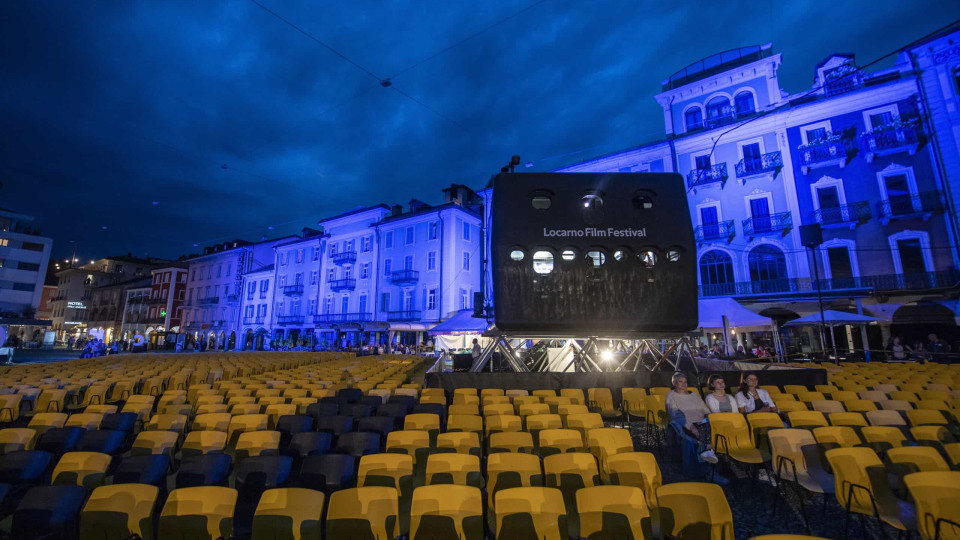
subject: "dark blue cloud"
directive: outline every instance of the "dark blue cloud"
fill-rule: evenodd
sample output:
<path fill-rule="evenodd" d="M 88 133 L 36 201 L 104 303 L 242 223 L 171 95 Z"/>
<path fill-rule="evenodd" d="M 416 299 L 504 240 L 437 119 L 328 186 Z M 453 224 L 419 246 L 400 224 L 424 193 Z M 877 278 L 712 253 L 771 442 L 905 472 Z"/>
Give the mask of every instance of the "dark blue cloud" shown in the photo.
<path fill-rule="evenodd" d="M 532 4 L 534 0 L 508 0 L 467 4 L 456 2 L 337 2 L 324 4 L 262 0 L 264 4 L 380 77 L 393 77 L 394 88 L 382 88 L 375 80 L 249 2 L 0 2 L 0 181 L 0 205 L 35 215 L 43 232 L 55 238 L 55 253 L 64 254 L 77 239 L 83 258 L 128 252 L 172 257 L 193 250 L 193 244 L 234 236 L 253 238 L 295 231 L 319 218 L 362 204 L 439 199 L 439 189 L 454 181 L 479 186 L 516 152 L 542 170 L 662 136 L 662 113 L 652 98 L 661 80 L 695 60 L 729 48 L 771 42 L 784 59 L 779 80 L 789 93 L 811 87 L 814 64 L 835 50 L 854 52 L 863 63 L 960 16 L 960 4 L 950 1 L 748 2 L 547 1 L 407 71 L 424 58 Z M 396 88 L 421 101 L 453 123 L 402 96 Z"/>

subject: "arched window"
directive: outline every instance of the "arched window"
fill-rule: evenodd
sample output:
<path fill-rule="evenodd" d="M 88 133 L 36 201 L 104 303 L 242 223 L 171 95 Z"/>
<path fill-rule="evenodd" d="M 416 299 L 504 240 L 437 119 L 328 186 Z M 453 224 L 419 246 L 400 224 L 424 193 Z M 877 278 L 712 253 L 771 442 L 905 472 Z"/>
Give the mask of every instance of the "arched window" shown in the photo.
<path fill-rule="evenodd" d="M 690 131 L 702 128 L 703 126 L 703 120 L 701 110 L 699 107 L 694 107 L 686 111 L 685 116 L 686 131 Z"/>
<path fill-rule="evenodd" d="M 706 110 L 707 120 L 707 126 L 711 128 L 721 126 L 732 122 L 734 117 L 734 112 L 732 107 L 728 98 L 722 96 L 718 96 L 711 99 L 707 104 Z"/>
<path fill-rule="evenodd" d="M 737 117 L 750 115 L 756 113 L 756 108 L 753 96 L 750 92 L 746 91 L 738 93 L 735 97 L 735 106 Z"/>
<path fill-rule="evenodd" d="M 702 296 L 721 296 L 735 294 L 735 279 L 733 269 L 732 259 L 727 253 L 716 250 L 712 250 L 705 253 L 700 259 L 700 268 L 702 292 Z"/>
<path fill-rule="evenodd" d="M 748 256 L 748 262 L 753 291 L 757 293 L 779 292 L 788 291 L 790 287 L 787 271 L 785 257 L 782 251 L 773 245 L 763 244 L 753 249 Z"/>

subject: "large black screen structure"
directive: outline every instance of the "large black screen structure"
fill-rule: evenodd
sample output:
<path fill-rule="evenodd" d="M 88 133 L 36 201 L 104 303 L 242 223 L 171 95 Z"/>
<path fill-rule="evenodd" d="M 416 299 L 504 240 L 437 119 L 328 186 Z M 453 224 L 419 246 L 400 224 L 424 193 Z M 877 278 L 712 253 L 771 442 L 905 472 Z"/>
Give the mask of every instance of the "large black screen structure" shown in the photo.
<path fill-rule="evenodd" d="M 499 331 L 532 335 L 581 336 L 663 336 L 687 332 L 698 326 L 696 248 L 682 176 L 668 173 L 503 173 L 495 176 L 493 193 L 491 247 L 495 324 Z"/>

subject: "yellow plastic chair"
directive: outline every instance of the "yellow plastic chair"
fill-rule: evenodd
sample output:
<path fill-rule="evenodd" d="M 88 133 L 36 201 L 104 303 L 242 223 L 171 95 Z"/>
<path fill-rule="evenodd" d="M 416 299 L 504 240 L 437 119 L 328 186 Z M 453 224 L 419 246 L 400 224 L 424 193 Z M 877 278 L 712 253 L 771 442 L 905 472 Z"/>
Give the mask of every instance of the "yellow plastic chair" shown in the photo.
<path fill-rule="evenodd" d="M 204 539 L 229 538 L 233 532 L 233 518 L 238 492 L 232 488 L 209 486 L 176 489 L 171 492 L 160 514 L 158 530 L 158 539 L 177 538 Z"/>
<path fill-rule="evenodd" d="M 80 523 L 79 540 L 101 540 L 105 538 L 125 538 L 137 535 L 144 540 L 154 540 L 154 512 L 159 492 L 158 487 L 142 484 L 120 484 L 98 487 L 93 490 L 80 515 Z"/>
<path fill-rule="evenodd" d="M 398 526 L 399 503 L 397 490 L 389 487 L 360 487 L 336 491 L 331 495 L 325 525 L 327 539 L 343 538 L 367 538 L 372 534 L 373 538 L 392 539 L 399 535 Z"/>
<path fill-rule="evenodd" d="M 495 526 L 497 540 L 512 540 L 526 538 L 535 538 L 539 540 L 568 540 L 568 529 L 566 522 L 567 513 L 561 491 L 555 488 L 535 487 L 517 487 L 497 491 L 495 498 Z"/>
<path fill-rule="evenodd" d="M 777 479 L 777 491 L 779 496 L 774 498 L 773 512 L 775 516 L 778 501 L 780 497 L 784 497 L 787 484 L 794 486 L 801 506 L 801 513 L 808 531 L 810 527 L 804 499 L 804 491 L 823 496 L 825 505 L 827 495 L 834 493 L 834 479 L 824 468 L 820 456 L 820 449 L 811 431 L 799 429 L 778 429 L 767 432 L 771 449 L 772 463 Z"/>
<path fill-rule="evenodd" d="M 580 489 L 576 494 L 577 506 L 579 516 L 580 536 L 587 538 L 601 537 L 606 538 L 619 538 L 637 540 L 653 538 L 651 516 L 642 490 L 636 487 L 620 485 L 604 485 Z M 620 519 L 609 519 L 615 515 Z"/>
<path fill-rule="evenodd" d="M 36 430 L 29 428 L 5 428 L 0 430 L 0 455 L 4 455 L 13 452 L 32 449 L 37 436 Z"/>
<path fill-rule="evenodd" d="M 960 536 L 960 507 L 957 503 L 960 498 L 960 472 L 953 471 L 949 472 L 919 472 L 907 475 L 903 480 L 916 506 L 918 532 L 923 540 L 948 539 L 957 540 Z"/>
<path fill-rule="evenodd" d="M 483 540 L 483 507 L 481 490 L 474 487 L 458 485 L 429 485 L 416 488 L 413 493 L 410 517 L 410 540 L 421 538 L 434 538 L 438 536 L 466 540 Z"/>
<path fill-rule="evenodd" d="M 501 431 L 491 433 L 488 438 L 488 454 L 493 454 L 499 452 L 514 452 L 533 453 L 535 449 L 532 433 L 520 431 L 510 432 Z"/>
<path fill-rule="evenodd" d="M 661 471 L 654 455 L 648 452 L 630 452 L 613 455 L 609 458 L 607 464 L 610 483 L 616 485 L 637 487 L 643 491 L 648 509 L 653 517 L 657 512 L 657 502 L 656 491 L 662 484 L 662 476 Z"/>
<path fill-rule="evenodd" d="M 838 502 L 846 511 L 843 530 L 848 530 L 850 512 L 874 517 L 880 526 L 885 523 L 900 531 L 906 531 L 917 527 L 912 506 L 897 499 L 888 483 L 885 469 L 880 459 L 871 448 L 860 448 L 836 448 L 827 450 L 826 457 L 834 473 L 835 483 L 835 494 Z"/>
<path fill-rule="evenodd" d="M 68 452 L 63 454 L 54 469 L 52 475 L 52 484 L 78 485 L 90 489 L 98 487 L 103 481 L 112 459 L 110 455 L 94 452 Z"/>
<path fill-rule="evenodd" d="M 439 449 L 451 449 L 457 453 L 470 454 L 481 458 L 481 449 L 479 435 L 475 432 L 445 432 L 438 435 L 436 447 Z"/>
<path fill-rule="evenodd" d="M 657 495 L 660 512 L 661 533 L 678 538 L 692 538 L 712 540 L 730 540 L 734 538 L 733 518 L 731 510 L 722 489 L 714 484 L 691 482 L 681 482 L 664 485 L 657 489 Z"/>

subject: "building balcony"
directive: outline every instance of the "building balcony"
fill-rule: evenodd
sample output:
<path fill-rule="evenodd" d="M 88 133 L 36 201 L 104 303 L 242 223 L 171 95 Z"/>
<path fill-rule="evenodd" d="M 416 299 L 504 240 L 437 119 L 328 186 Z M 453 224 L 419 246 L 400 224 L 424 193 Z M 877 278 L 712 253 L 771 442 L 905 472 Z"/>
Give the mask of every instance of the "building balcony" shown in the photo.
<path fill-rule="evenodd" d="M 142 296 L 134 296 L 136 297 L 132 297 L 127 300 L 127 304 L 145 304 L 150 300 L 148 297 Z"/>
<path fill-rule="evenodd" d="M 883 126 L 861 135 L 860 140 L 860 149 L 864 152 L 866 161 L 871 162 L 878 156 L 888 155 L 905 152 L 914 155 L 919 145 L 919 126 L 914 124 L 900 124 L 891 126 Z"/>
<path fill-rule="evenodd" d="M 291 285 L 287 285 L 283 287 L 283 294 L 287 296 L 299 296 L 303 294 L 304 288 L 303 283 L 296 283 Z"/>
<path fill-rule="evenodd" d="M 419 272 L 414 270 L 399 270 L 391 273 L 390 278 L 390 282 L 396 285 L 408 285 L 417 283 L 419 279 Z"/>
<path fill-rule="evenodd" d="M 818 144 L 802 145 L 798 147 L 802 173 L 807 176 L 810 170 L 817 168 L 831 166 L 838 166 L 842 168 L 847 164 L 847 157 L 846 142 L 842 139 L 824 142 Z"/>
<path fill-rule="evenodd" d="M 732 114 L 727 114 L 729 115 L 725 115 L 712 118 L 708 118 L 705 123 L 705 127 L 708 129 L 712 129 L 732 124 L 736 121 L 736 117 Z"/>
<path fill-rule="evenodd" d="M 352 250 L 350 251 L 345 251 L 331 254 L 331 258 L 334 263 L 338 265 L 354 264 L 357 259 L 357 252 Z"/>
<path fill-rule="evenodd" d="M 339 279 L 330 281 L 329 284 L 331 290 L 337 292 L 347 290 L 351 291 L 355 289 L 356 285 L 356 279 L 350 278 Z"/>
<path fill-rule="evenodd" d="M 739 161 L 736 166 L 736 174 L 737 178 L 741 179 L 741 183 L 745 183 L 745 178 L 756 176 L 769 175 L 772 180 L 782 167 L 782 157 L 780 151 L 763 154 L 759 159 L 743 160 Z"/>
<path fill-rule="evenodd" d="M 318 314 L 313 316 L 314 323 L 318 325 L 331 324 L 339 324 L 352 323 L 369 322 L 373 320 L 373 316 L 372 313 L 329 313 L 325 314 Z"/>
<path fill-rule="evenodd" d="M 940 191 L 933 190 L 919 193 L 912 195 L 893 196 L 886 200 L 878 201 L 877 206 L 877 213 L 883 225 L 888 224 L 890 220 L 919 218 L 926 220 L 935 214 L 941 214 L 946 210 Z"/>
<path fill-rule="evenodd" d="M 409 310 L 405 311 L 390 311 L 387 315 L 387 320 L 390 322 L 406 322 L 419 321 L 421 318 L 421 311 L 417 310 Z"/>
<path fill-rule="evenodd" d="M 699 243 L 722 242 L 730 243 L 736 234 L 735 228 L 733 219 L 715 224 L 702 225 L 695 228 L 696 241 Z"/>
<path fill-rule="evenodd" d="M 913 291 L 950 288 L 960 283 L 960 269 L 952 269 L 908 274 L 889 274 L 823 279 L 819 281 L 820 290 L 824 292 L 845 291 L 856 289 L 888 294 L 893 294 L 904 291 Z M 726 296 L 730 297 L 788 293 L 807 294 L 816 294 L 818 281 L 807 278 L 785 278 L 779 279 L 701 285 L 698 289 L 700 297 L 715 297 Z"/>
<path fill-rule="evenodd" d="M 825 228 L 831 228 L 848 227 L 853 228 L 858 224 L 867 221 L 872 217 L 868 201 L 859 201 L 850 204 L 818 209 L 812 214 L 813 220 L 820 224 Z"/>
<path fill-rule="evenodd" d="M 254 324 L 254 317 L 244 317 L 242 320 L 242 324 L 245 325 L 249 325 Z"/>
<path fill-rule="evenodd" d="M 860 89 L 863 85 L 863 79 L 862 74 L 858 71 L 850 71 L 848 73 L 834 77 L 825 81 L 823 88 L 825 96 L 829 97 Z"/>
<path fill-rule="evenodd" d="M 205 298 L 200 298 L 196 300 L 197 305 L 214 305 L 219 304 L 219 297 L 207 297 Z"/>
<path fill-rule="evenodd" d="M 277 317 L 277 323 L 281 325 L 301 325 L 304 323 L 305 317 L 304 315 L 282 315 Z"/>
<path fill-rule="evenodd" d="M 722 188 L 724 186 L 728 176 L 726 163 L 721 163 L 706 169 L 695 169 L 690 171 L 687 176 L 687 181 L 688 189 L 695 189 L 712 185 L 718 185 Z"/>
<path fill-rule="evenodd" d="M 238 294 L 229 294 L 225 296 L 225 303 L 228 304 L 238 304 L 240 300 L 240 295 Z"/>
<path fill-rule="evenodd" d="M 744 236 L 751 237 L 766 234 L 780 234 L 784 235 L 793 228 L 791 212 L 782 212 L 765 216 L 749 218 L 743 220 L 742 224 Z"/>

